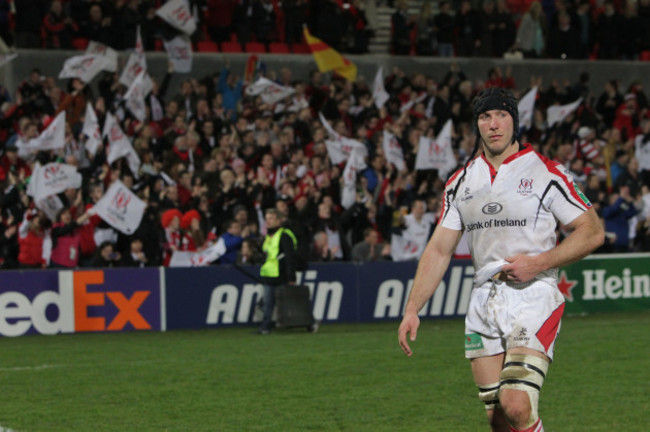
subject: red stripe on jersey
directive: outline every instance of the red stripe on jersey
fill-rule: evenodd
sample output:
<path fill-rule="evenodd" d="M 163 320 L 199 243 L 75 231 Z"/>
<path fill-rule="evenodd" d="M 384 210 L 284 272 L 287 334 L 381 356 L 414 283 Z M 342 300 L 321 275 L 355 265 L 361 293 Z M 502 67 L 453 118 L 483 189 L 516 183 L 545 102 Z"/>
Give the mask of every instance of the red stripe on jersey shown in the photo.
<path fill-rule="evenodd" d="M 578 194 L 573 184 L 569 182 L 567 177 L 557 168 L 562 165 L 547 158 L 539 153 L 535 152 L 535 153 L 545 165 L 550 172 L 560 177 L 564 182 L 572 197 L 578 202 L 586 209 L 591 208 L 591 204 L 587 205 Z"/>
<path fill-rule="evenodd" d="M 556 337 L 558 332 L 560 321 L 562 317 L 565 305 L 564 303 L 556 309 L 545 322 L 535 335 L 545 348 L 546 352 L 552 344 Z"/>
<path fill-rule="evenodd" d="M 497 172 L 492 165 L 487 159 L 485 156 L 484 152 L 480 157 L 482 158 L 487 165 L 489 169 L 491 185 L 494 182 Z"/>
<path fill-rule="evenodd" d="M 506 164 L 511 162 L 516 159 L 532 151 L 534 151 L 531 145 L 529 144 L 523 144 L 524 148 L 525 149 L 521 150 L 505 159 L 502 163 L 502 164 Z"/>
<path fill-rule="evenodd" d="M 447 192 L 447 188 L 456 178 L 463 170 L 465 168 L 461 168 L 453 174 L 451 178 L 449 179 L 445 185 L 445 190 L 444 188 L 443 194 L 442 205 L 440 213 L 438 216 L 438 221 L 440 221 L 445 211 L 446 198 Z"/>

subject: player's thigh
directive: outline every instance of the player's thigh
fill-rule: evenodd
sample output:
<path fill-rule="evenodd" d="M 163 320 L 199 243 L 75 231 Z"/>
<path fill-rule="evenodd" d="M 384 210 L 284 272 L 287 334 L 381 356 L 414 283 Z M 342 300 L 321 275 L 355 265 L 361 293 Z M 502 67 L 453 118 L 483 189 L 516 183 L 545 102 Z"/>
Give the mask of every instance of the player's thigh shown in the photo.
<path fill-rule="evenodd" d="M 475 383 L 479 387 L 488 385 L 499 382 L 501 370 L 502 371 L 505 354 L 501 353 L 496 355 L 475 358 L 471 359 L 471 368 Z"/>
<path fill-rule="evenodd" d="M 514 354 L 521 354 L 530 355 L 544 359 L 548 362 L 550 362 L 550 360 L 548 356 L 541 352 L 530 348 L 520 347 L 516 347 L 514 348 L 508 349 L 507 353 Z"/>

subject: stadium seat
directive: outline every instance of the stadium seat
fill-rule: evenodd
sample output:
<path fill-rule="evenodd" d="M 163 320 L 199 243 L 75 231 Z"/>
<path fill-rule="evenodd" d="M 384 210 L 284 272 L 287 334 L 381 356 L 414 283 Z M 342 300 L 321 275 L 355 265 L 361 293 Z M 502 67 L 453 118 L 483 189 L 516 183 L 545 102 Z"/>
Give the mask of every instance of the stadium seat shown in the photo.
<path fill-rule="evenodd" d="M 307 44 L 293 44 L 291 47 L 291 51 L 295 54 L 310 54 L 311 52 Z"/>
<path fill-rule="evenodd" d="M 88 47 L 89 40 L 85 38 L 75 38 L 72 40 L 72 44 L 75 50 L 84 50 Z"/>
<path fill-rule="evenodd" d="M 219 48 L 217 43 L 216 42 L 208 41 L 198 41 L 197 44 L 197 51 L 200 52 L 219 52 Z"/>
<path fill-rule="evenodd" d="M 257 42 L 247 42 L 245 45 L 245 51 L 248 53 L 265 53 L 267 52 L 266 47 L 263 43 Z"/>
<path fill-rule="evenodd" d="M 272 42 L 269 46 L 269 52 L 272 53 L 283 53 L 287 54 L 291 52 L 290 51 L 288 45 L 284 43 L 276 42 Z"/>
<path fill-rule="evenodd" d="M 242 51 L 241 45 L 237 42 L 222 42 L 221 45 L 221 51 L 227 53 L 241 53 Z"/>
<path fill-rule="evenodd" d="M 164 45 L 162 40 L 160 39 L 155 39 L 154 41 L 155 51 L 164 51 Z"/>
<path fill-rule="evenodd" d="M 645 50 L 647 51 L 642 51 L 640 54 L 640 60 L 645 62 L 650 61 L 650 50 Z"/>

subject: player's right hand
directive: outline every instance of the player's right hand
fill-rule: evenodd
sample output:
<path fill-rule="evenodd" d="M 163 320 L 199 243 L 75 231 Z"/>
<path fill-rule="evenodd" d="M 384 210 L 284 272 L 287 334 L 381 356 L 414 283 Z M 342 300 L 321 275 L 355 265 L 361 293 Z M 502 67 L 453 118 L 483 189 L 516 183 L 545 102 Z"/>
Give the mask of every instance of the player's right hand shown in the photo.
<path fill-rule="evenodd" d="M 410 357 L 413 353 L 408 343 L 408 336 L 410 333 L 410 341 L 413 342 L 416 340 L 417 332 L 420 322 L 419 318 L 417 314 L 411 313 L 406 313 L 402 321 L 398 330 L 398 337 L 399 345 L 406 355 Z"/>

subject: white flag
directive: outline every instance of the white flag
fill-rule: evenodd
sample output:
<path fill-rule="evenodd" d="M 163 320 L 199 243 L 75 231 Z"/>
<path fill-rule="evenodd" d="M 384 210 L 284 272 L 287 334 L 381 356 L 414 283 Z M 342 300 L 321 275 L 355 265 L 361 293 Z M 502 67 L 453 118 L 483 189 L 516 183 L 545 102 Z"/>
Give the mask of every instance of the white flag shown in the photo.
<path fill-rule="evenodd" d="M 95 204 L 93 208 L 96 214 L 112 227 L 125 234 L 133 234 L 139 226 L 143 216 L 144 211 L 146 207 L 146 203 L 137 197 L 131 190 L 118 180 L 111 184 L 111 185 L 102 198 Z"/>
<path fill-rule="evenodd" d="M 83 54 L 85 55 L 74 56 L 66 60 L 58 77 L 59 79 L 72 78 L 77 78 L 85 83 L 89 83 L 94 77 L 107 67 L 107 60 L 105 57 L 93 54 Z"/>
<path fill-rule="evenodd" d="M 144 90 L 144 77 L 146 73 L 143 70 L 135 79 L 124 96 L 125 101 L 125 105 L 140 122 L 144 121 L 146 117 L 146 110 Z"/>
<path fill-rule="evenodd" d="M 354 139 L 344 137 L 336 132 L 329 124 L 326 118 L 319 111 L 319 117 L 323 125 L 328 132 L 328 134 L 331 139 L 325 141 L 325 143 L 330 159 L 333 164 L 338 164 L 347 160 L 354 149 L 358 149 L 362 153 L 364 157 L 367 156 L 367 150 L 364 144 Z"/>
<path fill-rule="evenodd" d="M 519 122 L 519 126 L 520 130 L 527 130 L 531 127 L 533 119 L 534 110 L 535 102 L 538 90 L 538 87 L 534 87 L 522 97 L 518 104 Z M 520 131 L 514 131 L 517 133 Z"/>
<path fill-rule="evenodd" d="M 392 234 L 391 237 L 391 256 L 394 262 L 412 260 L 417 260 L 421 253 L 419 244 L 409 237 L 407 233 L 403 231 L 402 235 Z"/>
<path fill-rule="evenodd" d="M 66 118 L 65 111 L 61 111 L 56 117 L 38 137 L 29 141 L 29 148 L 35 150 L 53 150 L 63 148 L 65 144 L 65 120 Z"/>
<path fill-rule="evenodd" d="M 136 52 L 131 53 L 123 70 L 119 80 L 120 83 L 125 85 L 127 88 L 130 87 L 133 82 L 138 75 L 143 72 L 146 72 L 146 61 L 144 61 L 144 57 L 139 56 Z"/>
<path fill-rule="evenodd" d="M 35 205 L 37 208 L 45 213 L 49 220 L 55 221 L 58 214 L 60 210 L 64 208 L 64 206 L 60 198 L 56 195 L 52 195 L 39 201 L 35 201 Z"/>
<path fill-rule="evenodd" d="M 384 85 L 383 68 L 380 66 L 376 74 L 373 87 L 373 95 L 375 106 L 379 109 L 383 107 L 386 102 L 390 97 L 386 91 Z"/>
<path fill-rule="evenodd" d="M 141 34 L 140 25 L 137 25 L 136 32 L 136 41 L 134 51 L 140 58 L 143 65 L 144 63 L 144 67 L 146 70 L 146 60 L 144 46 L 142 40 Z"/>
<path fill-rule="evenodd" d="M 361 142 L 348 138 L 342 137 L 338 140 L 326 140 L 325 143 L 331 162 L 336 165 L 348 160 L 353 151 L 359 151 L 364 157 L 368 154 L 366 147 Z"/>
<path fill-rule="evenodd" d="M 85 53 L 91 55 L 95 55 L 100 56 L 104 58 L 104 70 L 111 72 L 116 72 L 118 64 L 118 53 L 112 48 L 108 46 L 98 42 L 94 41 L 90 41 L 86 49 Z"/>
<path fill-rule="evenodd" d="M 384 131 L 382 146 L 385 154 L 386 160 L 394 165 L 398 170 L 398 171 L 402 171 L 406 169 L 402 148 L 397 139 L 393 134 L 387 131 Z"/>
<path fill-rule="evenodd" d="M 556 123 L 561 122 L 570 114 L 577 109 L 582 102 L 582 97 L 576 101 L 572 103 L 564 105 L 558 106 L 559 105 L 550 106 L 547 110 L 547 120 L 548 128 L 552 126 Z"/>
<path fill-rule="evenodd" d="M 327 120 L 322 113 L 323 112 L 319 112 L 319 118 L 324 127 L 328 133 L 329 137 L 334 140 L 339 140 L 343 137 L 333 129 Z"/>
<path fill-rule="evenodd" d="M 123 157 L 126 157 L 130 169 L 133 175 L 137 178 L 140 165 L 140 160 L 131 143 L 112 114 L 107 113 L 102 136 L 108 137 L 109 147 L 107 158 L 108 163 L 111 164 L 116 160 Z"/>
<path fill-rule="evenodd" d="M 169 267 L 195 267 L 206 266 L 215 261 L 226 253 L 226 247 L 223 238 L 219 238 L 216 243 L 201 251 L 192 252 L 186 251 L 174 251 L 170 260 Z"/>
<path fill-rule="evenodd" d="M 365 154 L 355 147 L 348 159 L 343 174 L 343 178 L 344 182 L 343 189 L 341 193 L 341 204 L 346 209 L 352 206 L 356 200 L 356 190 L 357 172 L 366 169 Z"/>
<path fill-rule="evenodd" d="M 14 53 L 9 53 L 11 54 L 2 53 L 4 54 L 0 54 L 0 67 L 1 67 L 10 62 L 18 56 L 18 54 Z"/>
<path fill-rule="evenodd" d="M 424 92 L 414 98 L 410 99 L 408 102 L 401 106 L 400 111 L 402 113 L 409 111 L 415 104 L 420 102 L 427 98 L 427 92 Z"/>
<path fill-rule="evenodd" d="M 185 0 L 170 0 L 156 11 L 156 15 L 160 16 L 164 20 L 172 26 L 188 35 L 193 34 L 196 29 L 196 23 L 194 19 L 187 3 Z"/>
<path fill-rule="evenodd" d="M 274 104 L 283 99 L 294 94 L 296 90 L 291 87 L 282 86 L 264 77 L 260 77 L 257 81 L 246 88 L 246 94 L 252 96 L 260 95 L 264 103 L 269 104 Z"/>
<path fill-rule="evenodd" d="M 62 192 L 70 188 L 80 188 L 82 183 L 82 176 L 77 171 L 75 166 L 54 162 L 41 166 L 37 164 L 32 174 L 30 184 L 28 188 L 28 193 L 31 194 L 36 202 L 44 200 L 48 197 Z"/>
<path fill-rule="evenodd" d="M 165 49 L 166 50 L 170 61 L 173 65 L 175 72 L 182 73 L 187 73 L 191 72 L 192 68 L 193 55 L 191 41 L 189 37 L 181 34 L 170 41 L 163 41 Z"/>
<path fill-rule="evenodd" d="M 452 145 L 452 122 L 450 118 L 445 124 L 439 134 L 433 140 L 429 138 L 422 136 L 420 138 L 415 166 L 415 170 L 437 169 L 439 178 L 446 180 L 448 174 L 457 164 Z"/>
<path fill-rule="evenodd" d="M 96 154 L 98 149 L 102 142 L 102 139 L 99 124 L 96 114 L 90 103 L 87 103 L 82 130 L 82 134 L 86 135 L 87 138 L 85 144 L 86 150 L 93 156 Z"/>

